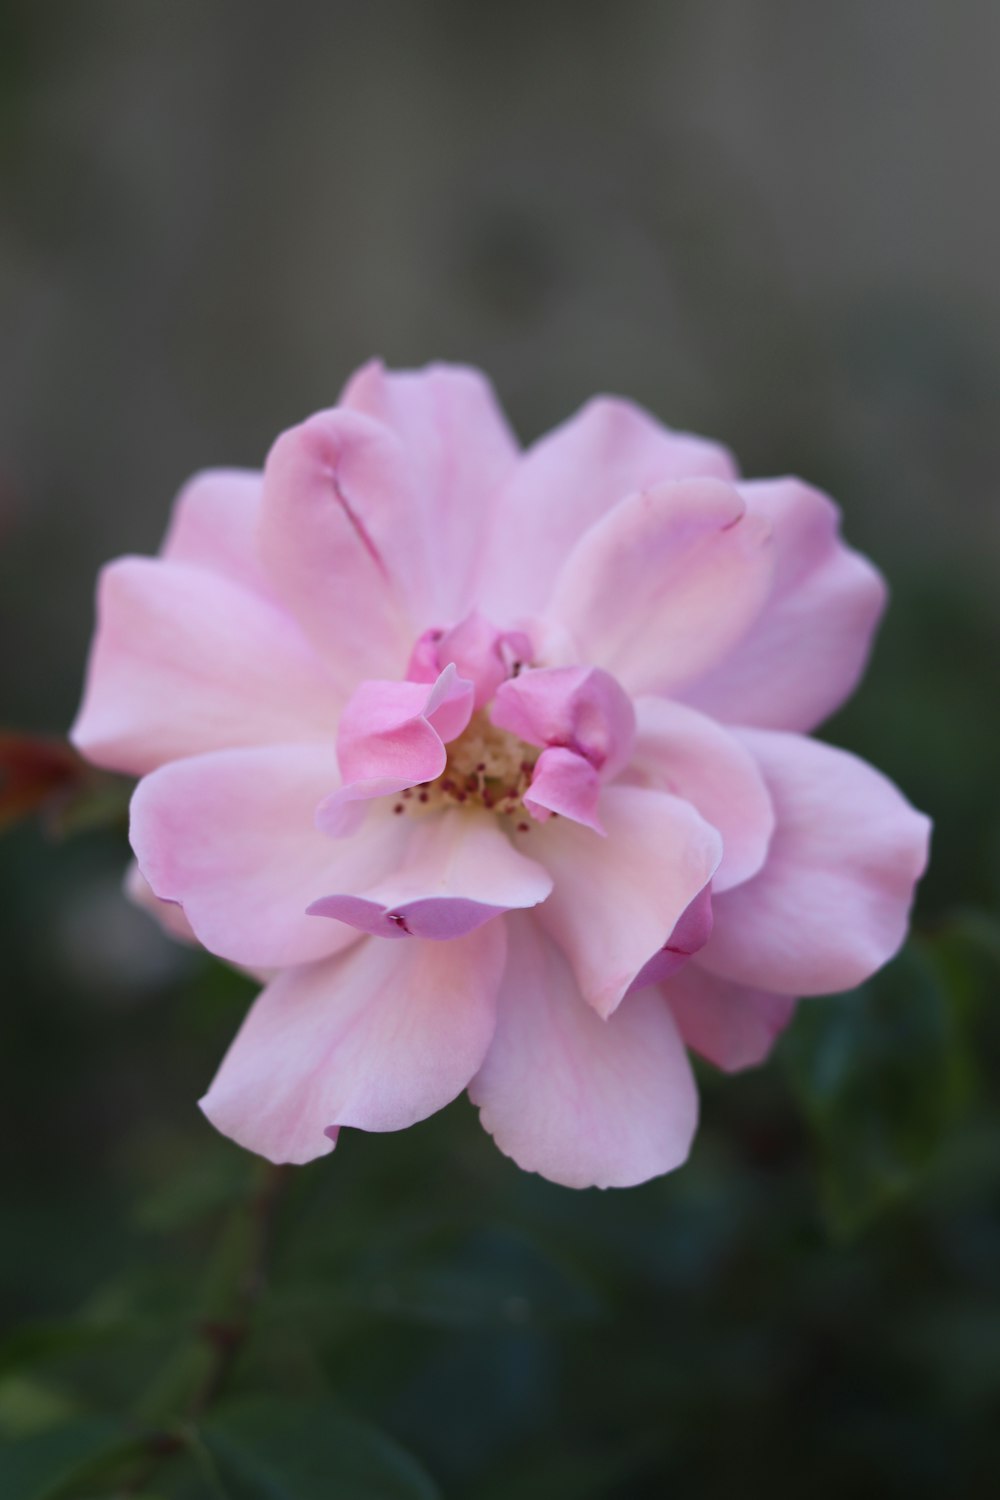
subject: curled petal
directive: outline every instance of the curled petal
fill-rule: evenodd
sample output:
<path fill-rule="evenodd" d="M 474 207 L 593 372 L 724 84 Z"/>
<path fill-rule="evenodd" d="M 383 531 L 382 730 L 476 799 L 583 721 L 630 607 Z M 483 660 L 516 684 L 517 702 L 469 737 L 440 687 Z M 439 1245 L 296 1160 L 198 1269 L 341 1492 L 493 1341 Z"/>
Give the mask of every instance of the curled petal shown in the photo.
<path fill-rule="evenodd" d="M 669 1008 L 655 987 L 630 996 L 610 1019 L 602 1020 L 582 998 L 563 954 L 529 916 L 510 918 L 510 957 L 499 996 L 496 1033 L 483 1065 L 469 1087 L 470 1098 L 480 1107 L 481 1121 L 500 1149 L 522 1167 L 568 1187 L 626 1187 L 676 1168 L 686 1159 L 697 1121 L 697 1097 L 688 1059 Z"/>
<path fill-rule="evenodd" d="M 479 611 L 473 611 L 455 626 L 446 630 L 435 629 L 425 632 L 418 641 L 411 656 L 406 678 L 416 682 L 434 681 L 443 667 L 453 663 L 460 677 L 472 682 L 475 691 L 474 706 L 478 709 L 489 703 L 500 685 L 519 664 L 529 661 L 533 650 L 530 638 L 524 631 L 498 631 Z"/>
<path fill-rule="evenodd" d="M 493 723 L 533 745 L 566 747 L 589 762 L 606 779 L 613 779 L 630 760 L 635 736 L 635 712 L 628 696 L 608 672 L 595 668 L 566 666 L 525 671 L 500 685 L 491 713 Z"/>
<path fill-rule="evenodd" d="M 755 988 L 797 997 L 854 988 L 894 955 L 905 936 L 914 885 L 925 867 L 930 825 L 885 777 L 854 756 L 803 736 L 764 731 L 741 731 L 741 738 L 760 763 L 774 804 L 776 825 L 766 865 L 755 878 L 717 898 L 713 934 L 698 961 L 713 974 Z"/>
<path fill-rule="evenodd" d="M 539 822 L 546 822 L 554 813 L 570 818 L 603 836 L 605 831 L 597 812 L 601 783 L 600 776 L 588 760 L 574 751 L 557 746 L 543 751 L 534 768 L 530 787 L 523 799 L 525 807 Z"/>
<path fill-rule="evenodd" d="M 661 948 L 640 970 L 629 987 L 627 994 L 670 978 L 688 965 L 688 961 L 704 947 L 710 937 L 713 925 L 712 890 L 707 885 L 693 899 L 681 915 Z"/>
<path fill-rule="evenodd" d="M 616 785 L 603 789 L 601 807 L 608 838 L 598 841 L 590 830 L 563 819 L 553 820 L 523 836 L 524 846 L 554 877 L 554 891 L 539 910 L 537 920 L 565 951 L 581 993 L 602 1017 L 612 1013 L 646 964 L 664 948 L 684 914 L 711 879 L 722 854 L 721 838 L 689 804 L 667 794 L 645 789 Z"/>
<path fill-rule="evenodd" d="M 495 1024 L 495 998 L 503 970 L 506 945 L 503 925 L 495 922 L 450 944 L 359 942 L 340 955 L 320 963 L 285 970 L 269 984 L 251 1008 L 200 1107 L 216 1128 L 239 1144 L 275 1162 L 303 1163 L 332 1150 L 341 1126 L 380 1132 L 404 1128 L 441 1108 L 463 1090 L 485 1055 Z"/>
<path fill-rule="evenodd" d="M 357 827 L 351 805 L 436 779 L 443 772 L 447 758 L 445 743 L 457 737 L 467 726 L 473 710 L 473 685 L 458 676 L 454 665 L 447 666 L 432 685 L 410 682 L 364 681 L 345 708 L 338 731 L 337 754 L 344 785 L 321 803 L 316 816 L 318 828 L 339 837 Z"/>
<path fill-rule="evenodd" d="M 552 887 L 552 879 L 543 868 L 514 849 L 491 813 L 456 808 L 437 815 L 404 820 L 403 842 L 393 867 L 372 885 L 325 896 L 309 907 L 311 914 L 335 918 L 369 934 L 392 938 L 410 936 L 434 939 L 451 939 L 466 934 L 508 909 L 534 906 L 545 899 Z"/>

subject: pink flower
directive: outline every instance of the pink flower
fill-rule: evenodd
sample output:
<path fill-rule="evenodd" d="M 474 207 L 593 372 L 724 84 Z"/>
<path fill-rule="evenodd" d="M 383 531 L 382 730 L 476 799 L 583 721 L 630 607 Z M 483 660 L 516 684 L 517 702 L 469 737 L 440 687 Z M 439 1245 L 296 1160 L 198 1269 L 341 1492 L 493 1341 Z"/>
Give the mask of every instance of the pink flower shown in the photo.
<path fill-rule="evenodd" d="M 304 1162 L 332 1149 L 340 1126 L 394 1131 L 435 1112 L 467 1087 L 497 1145 L 522 1166 L 569 1186 L 634 1184 L 678 1166 L 688 1154 L 698 1111 L 687 1048 L 730 1070 L 761 1061 L 802 996 L 846 989 L 865 979 L 900 947 L 914 884 L 924 867 L 929 825 L 885 778 L 857 758 L 805 736 L 855 688 L 885 596 L 878 573 L 839 540 L 834 505 L 795 478 L 742 483 L 728 454 L 714 443 L 668 431 L 630 403 L 601 397 L 522 454 L 483 376 L 461 367 L 391 375 L 372 363 L 352 378 L 339 404 L 279 437 L 262 473 L 207 471 L 182 491 L 159 559 L 123 558 L 105 569 L 86 694 L 72 739 L 98 765 L 138 775 L 130 833 L 140 869 L 171 924 L 229 962 L 270 975 L 201 1105 L 217 1129 L 274 1161 Z"/>

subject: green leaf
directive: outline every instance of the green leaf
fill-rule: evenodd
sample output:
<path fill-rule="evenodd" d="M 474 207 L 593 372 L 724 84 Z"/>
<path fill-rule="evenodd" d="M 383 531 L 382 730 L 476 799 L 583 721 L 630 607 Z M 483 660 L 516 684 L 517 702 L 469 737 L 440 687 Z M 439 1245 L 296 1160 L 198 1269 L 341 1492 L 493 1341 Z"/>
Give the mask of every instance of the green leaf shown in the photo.
<path fill-rule="evenodd" d="M 835 1228 L 846 1234 L 856 1233 L 882 1210 L 913 1190 L 947 1135 L 965 1095 L 968 1069 L 954 1009 L 932 966 L 914 945 L 866 985 L 851 994 L 804 1001 L 781 1051 L 817 1141 L 827 1210 Z"/>
<path fill-rule="evenodd" d="M 80 1420 L 64 1426 L 5 1444 L 0 1450 L 0 1493 L 4 1500 L 63 1500 L 75 1495 L 96 1495 L 93 1485 L 107 1475 L 117 1474 L 123 1463 L 142 1451 L 138 1440 L 123 1437 L 121 1429 L 110 1421 L 94 1417 Z"/>
<path fill-rule="evenodd" d="M 114 1325 L 78 1319 L 27 1324 L 12 1331 L 0 1344 L 0 1378 L 13 1371 L 20 1371 L 53 1358 L 87 1349 L 113 1336 L 116 1331 Z"/>
<path fill-rule="evenodd" d="M 332 1401 L 291 1401 L 261 1397 L 239 1400 L 220 1410 L 201 1430 L 201 1440 L 214 1461 L 224 1490 L 235 1500 L 381 1500 L 436 1500 L 439 1491 L 416 1461 L 385 1433 L 352 1415 Z"/>
<path fill-rule="evenodd" d="M 0 1380 L 0 1432 L 12 1438 L 18 1438 L 66 1424 L 81 1413 L 79 1404 L 63 1391 L 30 1376 L 14 1374 Z"/>

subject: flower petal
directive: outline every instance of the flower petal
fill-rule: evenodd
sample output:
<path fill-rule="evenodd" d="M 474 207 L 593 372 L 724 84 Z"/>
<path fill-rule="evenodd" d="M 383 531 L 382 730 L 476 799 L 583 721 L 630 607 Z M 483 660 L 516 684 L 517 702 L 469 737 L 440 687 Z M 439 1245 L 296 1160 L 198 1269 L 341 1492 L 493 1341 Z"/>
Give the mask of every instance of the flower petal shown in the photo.
<path fill-rule="evenodd" d="M 476 710 L 482 708 L 491 702 L 498 687 L 521 664 L 531 659 L 533 647 L 530 637 L 522 631 L 498 631 L 479 611 L 473 610 L 449 630 L 433 629 L 424 633 L 415 644 L 406 675 L 409 681 L 420 682 L 435 681 L 443 667 L 454 664 L 460 676 L 474 684 Z"/>
<path fill-rule="evenodd" d="M 661 987 L 686 1044 L 725 1072 L 733 1072 L 757 1065 L 768 1056 L 776 1040 L 792 1018 L 797 1002 L 794 998 L 740 986 L 706 972 L 696 960 L 688 964 Z"/>
<path fill-rule="evenodd" d="M 452 809 L 438 815 L 402 819 L 404 842 L 393 869 L 369 887 L 322 897 L 309 907 L 313 914 L 336 918 L 370 934 L 394 938 L 410 936 L 450 940 L 471 931 L 507 909 L 536 906 L 551 892 L 552 879 L 543 868 L 517 851 L 502 831 L 494 814 L 472 809 Z"/>
<path fill-rule="evenodd" d="M 884 583 L 874 566 L 839 540 L 839 511 L 826 496 L 793 478 L 749 483 L 739 486 L 751 513 L 772 522 L 777 571 L 771 596 L 756 622 L 730 654 L 703 678 L 685 688 L 684 699 L 723 721 L 756 727 L 808 731 L 827 717 L 851 694 L 862 672 L 887 595 Z"/>
<path fill-rule="evenodd" d="M 198 940 L 179 903 L 159 900 L 143 876 L 137 864 L 133 859 L 128 865 L 123 883 L 126 896 L 138 907 L 154 918 L 161 928 L 177 941 L 189 945 L 198 946 Z"/>
<path fill-rule="evenodd" d="M 539 440 L 523 457 L 499 499 L 482 602 L 485 609 L 499 620 L 543 608 L 562 562 L 583 533 L 626 495 L 661 482 L 695 476 L 733 479 L 737 471 L 728 453 L 717 444 L 665 428 L 638 406 L 621 399 L 601 397 L 587 403 L 574 417 Z"/>
<path fill-rule="evenodd" d="M 338 777 L 331 747 L 318 745 L 286 745 L 224 751 L 170 763 L 142 780 L 133 795 L 130 837 L 142 871 L 159 899 L 179 902 L 197 937 L 209 950 L 230 961 L 251 968 L 273 968 L 312 961 L 345 948 L 356 934 L 339 924 L 322 923 L 307 915 L 307 907 L 333 885 L 367 886 L 394 866 L 403 838 L 396 819 L 383 808 L 354 839 L 332 841 L 314 827 L 315 806 Z"/>
<path fill-rule="evenodd" d="M 332 741 L 342 696 L 292 619 L 278 608 L 224 577 L 194 566 L 135 557 L 117 560 L 103 570 L 98 593 L 98 625 L 90 659 L 84 699 L 70 736 L 77 748 L 92 761 L 110 769 L 140 775 L 167 761 L 223 747 L 320 739 Z"/>
<path fill-rule="evenodd" d="M 692 900 L 678 919 L 663 947 L 655 953 L 638 972 L 632 981 L 626 994 L 630 994 L 647 986 L 670 978 L 686 966 L 689 960 L 705 946 L 712 931 L 713 922 L 711 886 L 706 885 Z"/>
<path fill-rule="evenodd" d="M 774 811 L 762 774 L 753 755 L 734 734 L 685 705 L 654 698 L 640 698 L 636 703 L 638 726 L 635 751 L 627 774 L 630 781 L 670 792 L 690 802 L 723 836 L 723 859 L 713 878 L 713 889 L 717 894 L 754 876 L 764 864 L 774 826 Z"/>
<path fill-rule="evenodd" d="M 401 678 L 418 626 L 434 623 L 411 614 L 410 580 L 426 576 L 429 537 L 421 532 L 413 484 L 402 447 L 386 427 L 355 412 L 336 409 L 316 415 L 277 438 L 265 466 L 259 530 L 260 557 L 274 590 L 297 619 L 347 693 L 363 678 Z"/>
<path fill-rule="evenodd" d="M 635 712 L 628 696 L 608 672 L 589 667 L 556 667 L 524 671 L 500 685 L 491 712 L 492 722 L 534 745 L 567 747 L 586 759 L 606 778 L 614 778 L 631 758 L 635 732 Z"/>
<path fill-rule="evenodd" d="M 538 921 L 565 951 L 583 997 L 604 1017 L 613 1011 L 646 963 L 669 943 L 672 932 L 686 910 L 710 880 L 723 852 L 721 838 L 687 802 L 657 791 L 616 785 L 603 789 L 600 807 L 608 838 L 599 840 L 589 829 L 563 819 L 553 820 L 522 836 L 520 845 L 549 870 L 555 881 L 553 892 L 538 912 Z"/>
<path fill-rule="evenodd" d="M 600 776 L 589 761 L 572 750 L 555 746 L 543 751 L 534 768 L 530 786 L 523 799 L 525 807 L 539 822 L 546 822 L 554 813 L 569 818 L 604 837 L 605 831 L 598 815 L 598 804 L 601 787 Z"/>
<path fill-rule="evenodd" d="M 254 1003 L 200 1107 L 215 1127 L 241 1145 L 276 1162 L 303 1163 L 332 1150 L 338 1128 L 348 1126 L 373 1131 L 399 1130 L 433 1113 L 459 1094 L 483 1060 L 495 1026 L 495 997 L 503 970 L 506 943 L 503 924 L 493 923 L 451 943 L 384 943 L 365 939 L 332 960 L 282 972 Z"/>
<path fill-rule="evenodd" d="M 442 624 L 462 618 L 475 602 L 477 577 L 486 556 L 485 539 L 497 494 L 517 464 L 519 448 L 489 382 L 479 371 L 464 366 L 433 364 L 421 370 L 387 373 L 379 360 L 361 368 L 349 382 L 341 398 L 343 406 L 376 419 L 395 434 L 405 452 L 423 528 L 435 541 L 429 553 L 425 592 L 418 605 L 422 617 Z"/>
<path fill-rule="evenodd" d="M 609 1020 L 602 1020 L 580 996 L 565 957 L 532 918 L 510 917 L 510 956 L 497 1004 L 497 1029 L 485 1061 L 469 1088 L 470 1098 L 480 1107 L 482 1124 L 503 1151 L 522 1167 L 570 1188 L 632 1186 L 679 1166 L 686 1159 L 697 1121 L 697 1096 L 688 1060 L 671 1013 L 658 989 L 649 988 L 630 997 Z"/>
<path fill-rule="evenodd" d="M 170 524 L 160 554 L 163 560 L 202 567 L 227 577 L 258 594 L 270 597 L 271 591 L 257 551 L 257 532 L 262 486 L 262 473 L 249 470 L 209 469 L 196 474 L 183 488 L 175 500 Z"/>
<path fill-rule="evenodd" d="M 712 973 L 749 986 L 787 995 L 812 995 L 854 988 L 892 957 L 904 940 L 914 885 L 925 867 L 930 825 L 884 776 L 851 754 L 800 736 L 763 731 L 740 731 L 740 736 L 762 768 L 775 808 L 776 826 L 766 864 L 756 878 L 716 899 L 714 933 L 697 961 Z"/>
<path fill-rule="evenodd" d="M 316 814 L 317 826 L 332 836 L 341 836 L 358 828 L 357 808 L 351 805 L 386 795 L 438 778 L 444 770 L 447 756 L 444 744 L 460 735 L 472 717 L 474 685 L 458 676 L 452 663 L 441 672 L 434 684 L 369 680 L 362 683 L 345 708 L 338 731 L 337 754 L 344 785 L 321 803 Z"/>
<path fill-rule="evenodd" d="M 768 522 L 748 514 L 736 488 L 713 480 L 692 480 L 657 487 L 626 498 L 582 537 L 559 572 L 548 612 L 572 634 L 581 659 L 611 671 L 628 693 L 672 694 L 701 675 L 729 652 L 759 612 L 770 590 L 773 570 Z"/>

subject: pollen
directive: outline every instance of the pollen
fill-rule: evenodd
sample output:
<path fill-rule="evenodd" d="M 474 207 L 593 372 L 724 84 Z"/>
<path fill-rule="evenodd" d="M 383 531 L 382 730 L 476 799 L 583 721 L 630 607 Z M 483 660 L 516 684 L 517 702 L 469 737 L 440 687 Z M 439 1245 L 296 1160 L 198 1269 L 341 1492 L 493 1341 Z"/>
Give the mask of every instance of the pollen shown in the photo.
<path fill-rule="evenodd" d="M 439 811 L 449 806 L 482 807 L 503 816 L 524 818 L 523 795 L 528 790 L 540 750 L 492 724 L 484 711 L 474 715 L 465 731 L 447 746 L 447 763 L 440 778 L 416 788 L 404 811 L 410 813 Z"/>

